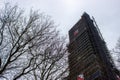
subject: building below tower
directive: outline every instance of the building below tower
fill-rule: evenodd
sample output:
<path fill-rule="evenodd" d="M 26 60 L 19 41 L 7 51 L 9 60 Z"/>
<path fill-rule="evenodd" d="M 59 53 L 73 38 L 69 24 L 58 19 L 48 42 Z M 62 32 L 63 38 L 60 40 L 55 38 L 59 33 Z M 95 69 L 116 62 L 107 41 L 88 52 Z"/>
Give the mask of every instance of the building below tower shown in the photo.
<path fill-rule="evenodd" d="M 116 73 L 114 72 L 114 68 L 115 68 L 112 60 L 108 50 L 106 46 L 105 42 L 93 18 L 92 20 L 87 13 L 84 13 L 79 21 L 70 29 L 69 34 L 69 38 L 70 42 L 68 46 L 68 50 L 70 54 L 69 54 L 68 58 L 69 62 L 69 72 L 70 72 L 68 77 L 69 79 L 67 80 L 77 80 L 77 79 L 79 75 L 83 75 L 84 76 L 84 80 L 117 80 Z"/>

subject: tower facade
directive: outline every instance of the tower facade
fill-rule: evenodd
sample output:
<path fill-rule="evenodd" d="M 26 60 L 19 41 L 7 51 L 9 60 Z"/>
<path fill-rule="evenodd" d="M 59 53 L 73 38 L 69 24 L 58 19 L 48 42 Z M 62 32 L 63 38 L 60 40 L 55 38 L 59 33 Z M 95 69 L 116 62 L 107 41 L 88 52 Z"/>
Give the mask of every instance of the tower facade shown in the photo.
<path fill-rule="evenodd" d="M 70 44 L 68 45 L 68 49 L 69 53 L 70 53 L 68 57 L 69 57 L 69 80 L 77 80 L 77 78 L 79 75 L 83 75 L 84 76 L 84 80 L 117 80 L 116 76 L 113 70 L 114 68 L 113 62 L 107 48 L 103 38 L 94 20 L 90 18 L 88 14 L 86 13 L 84 13 L 81 18 L 69 31 L 69 36 Z"/>

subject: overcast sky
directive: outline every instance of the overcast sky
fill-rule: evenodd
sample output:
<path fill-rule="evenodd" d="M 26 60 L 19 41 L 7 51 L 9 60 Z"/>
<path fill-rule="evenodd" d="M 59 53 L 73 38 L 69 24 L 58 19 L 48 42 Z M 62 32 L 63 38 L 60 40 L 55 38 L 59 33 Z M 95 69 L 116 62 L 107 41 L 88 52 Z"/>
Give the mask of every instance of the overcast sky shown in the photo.
<path fill-rule="evenodd" d="M 46 14 L 50 15 L 57 25 L 58 23 L 59 25 L 59 30 L 61 31 L 62 35 L 67 35 L 68 37 L 68 32 L 71 27 L 80 19 L 83 12 L 87 12 L 90 16 L 94 16 L 95 19 L 101 32 L 102 33 L 104 38 L 107 43 L 108 48 L 111 49 L 115 47 L 118 37 L 119 39 L 120 33 L 120 0 L 0 0 L 0 8 L 4 3 L 9 2 L 12 4 L 16 4 L 17 3 L 20 7 L 26 9 L 24 10 L 36 9 L 34 10 L 40 9 L 41 12 L 45 12 Z"/>

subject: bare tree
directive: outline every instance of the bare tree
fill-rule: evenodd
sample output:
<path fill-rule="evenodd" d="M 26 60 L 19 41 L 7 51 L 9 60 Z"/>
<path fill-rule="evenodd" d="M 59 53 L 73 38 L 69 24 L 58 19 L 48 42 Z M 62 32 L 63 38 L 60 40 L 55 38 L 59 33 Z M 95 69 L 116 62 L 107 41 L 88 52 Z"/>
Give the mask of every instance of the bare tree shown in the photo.
<path fill-rule="evenodd" d="M 38 12 L 40 11 L 31 11 L 28 17 L 25 17 L 25 14 L 23 14 L 24 11 L 19 9 L 18 6 L 11 6 L 8 4 L 6 4 L 4 8 L 0 10 L 0 50 L 1 64 L 2 62 L 0 69 L 0 79 L 16 80 L 19 79 L 38 80 L 51 80 L 49 79 L 55 80 L 60 79 L 63 74 L 67 71 L 66 49 L 64 43 L 65 43 L 64 39 L 62 39 L 60 38 L 53 21 L 47 16 L 41 13 Z"/>
<path fill-rule="evenodd" d="M 42 55 L 37 58 L 39 59 L 35 61 L 38 61 L 35 63 L 39 64 L 39 65 L 35 71 L 32 73 L 36 76 L 33 76 L 37 79 L 35 80 L 56 80 L 61 79 L 62 76 L 65 76 L 65 72 L 67 71 L 67 67 L 66 64 L 67 66 L 66 58 L 67 60 L 66 56 L 67 58 L 66 52 L 66 48 L 65 50 L 64 45 L 63 40 L 61 44 L 61 40 L 53 38 L 55 39 L 51 41 L 53 41 L 54 42 L 49 42 L 44 49 L 42 47 L 43 51 L 43 52 L 40 53 L 44 53 Z M 36 47 L 35 51 L 36 49 L 39 50 L 38 52 L 39 52 L 41 51 L 39 47 L 38 48 L 38 49 Z"/>
<path fill-rule="evenodd" d="M 117 42 L 116 46 L 112 51 L 112 55 L 118 69 L 120 70 L 120 37 Z"/>

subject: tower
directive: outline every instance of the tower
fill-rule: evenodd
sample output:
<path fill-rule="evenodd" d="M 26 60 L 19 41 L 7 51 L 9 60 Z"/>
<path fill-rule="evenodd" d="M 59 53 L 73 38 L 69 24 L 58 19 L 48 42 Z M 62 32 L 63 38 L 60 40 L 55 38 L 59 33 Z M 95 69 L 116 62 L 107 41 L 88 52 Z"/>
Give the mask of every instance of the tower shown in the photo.
<path fill-rule="evenodd" d="M 81 18 L 69 31 L 69 36 L 70 44 L 68 45 L 68 49 L 69 53 L 70 53 L 68 57 L 69 61 L 69 80 L 77 80 L 77 77 L 82 74 L 84 76 L 85 80 L 117 80 L 116 76 L 113 70 L 114 69 L 114 65 L 108 50 L 106 46 L 105 42 L 93 18 L 92 20 L 87 13 L 84 13 Z"/>

